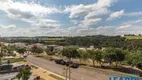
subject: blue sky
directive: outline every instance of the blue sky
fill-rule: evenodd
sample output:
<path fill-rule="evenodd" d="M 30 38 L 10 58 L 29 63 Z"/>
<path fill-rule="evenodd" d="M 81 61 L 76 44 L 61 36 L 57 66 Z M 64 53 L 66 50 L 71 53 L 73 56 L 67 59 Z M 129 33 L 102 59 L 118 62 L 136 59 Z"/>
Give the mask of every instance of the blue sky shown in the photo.
<path fill-rule="evenodd" d="M 74 36 L 95 35 L 99 34 L 108 35 L 114 35 L 133 34 L 142 34 L 142 10 L 141 3 L 142 5 L 142 0 L 67 0 L 16 0 L 0 0 L 0 35 L 3 36 L 67 36 L 69 35 Z"/>

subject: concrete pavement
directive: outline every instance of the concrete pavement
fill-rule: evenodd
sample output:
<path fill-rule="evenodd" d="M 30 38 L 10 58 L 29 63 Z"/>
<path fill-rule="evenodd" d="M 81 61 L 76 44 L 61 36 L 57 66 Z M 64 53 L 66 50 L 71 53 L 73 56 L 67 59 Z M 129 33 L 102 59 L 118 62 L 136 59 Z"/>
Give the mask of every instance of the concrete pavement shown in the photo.
<path fill-rule="evenodd" d="M 91 69 L 88 69 L 80 67 L 80 68 L 75 69 L 71 68 L 71 76 L 72 80 L 109 80 L 109 76 L 105 74 L 99 72 Z M 65 66 L 57 64 L 54 63 L 56 62 L 46 60 L 41 58 L 39 58 L 32 56 L 28 56 L 27 58 L 27 62 L 28 61 L 34 64 L 50 71 L 63 76 L 65 75 L 63 73 L 66 71 L 62 70 L 66 67 Z"/>
<path fill-rule="evenodd" d="M 16 73 L 9 73 L 5 74 L 0 74 L 0 80 L 11 80 L 11 78 L 13 78 L 18 74 Z"/>

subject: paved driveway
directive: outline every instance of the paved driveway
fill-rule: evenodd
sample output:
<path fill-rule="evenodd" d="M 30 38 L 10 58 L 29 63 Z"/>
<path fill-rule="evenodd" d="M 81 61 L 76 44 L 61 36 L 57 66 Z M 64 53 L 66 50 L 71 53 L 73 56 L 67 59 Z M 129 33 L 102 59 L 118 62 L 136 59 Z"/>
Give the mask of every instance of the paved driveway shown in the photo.
<path fill-rule="evenodd" d="M 74 80 L 109 80 L 109 76 L 105 74 L 99 72 L 91 69 L 88 69 L 80 67 L 81 68 L 75 69 L 72 68 L 71 71 L 71 78 Z M 58 74 L 63 76 L 64 70 L 62 70 L 66 67 L 65 66 L 56 64 L 54 62 L 50 61 L 40 58 L 39 58 L 32 56 L 28 56 L 27 58 L 27 62 L 28 61 L 34 64 L 50 71 Z"/>

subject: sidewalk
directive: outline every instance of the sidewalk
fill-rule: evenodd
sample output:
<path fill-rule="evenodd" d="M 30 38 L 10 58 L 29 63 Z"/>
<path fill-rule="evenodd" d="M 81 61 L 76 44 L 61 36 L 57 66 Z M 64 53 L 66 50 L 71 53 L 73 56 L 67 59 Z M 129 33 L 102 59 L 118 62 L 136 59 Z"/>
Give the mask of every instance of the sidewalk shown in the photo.
<path fill-rule="evenodd" d="M 39 69 L 41 68 L 37 69 L 32 69 L 32 74 L 36 76 L 40 76 L 42 78 L 46 80 L 57 80 L 49 76 L 49 73 L 43 69 Z"/>
<path fill-rule="evenodd" d="M 27 64 L 31 66 L 32 67 L 32 71 L 31 69 L 33 75 L 36 76 L 40 76 L 42 79 L 47 80 L 64 80 L 65 78 L 59 75 L 44 69 L 29 62 L 25 62 L 24 64 Z M 53 75 L 57 77 L 62 78 L 60 79 L 54 77 L 51 77 L 51 75 Z"/>

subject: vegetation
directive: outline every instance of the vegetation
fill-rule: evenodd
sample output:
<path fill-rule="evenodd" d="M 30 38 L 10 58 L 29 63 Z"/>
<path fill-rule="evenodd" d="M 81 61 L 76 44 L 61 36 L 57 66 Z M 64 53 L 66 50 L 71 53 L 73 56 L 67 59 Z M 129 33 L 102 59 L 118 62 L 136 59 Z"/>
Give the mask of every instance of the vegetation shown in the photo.
<path fill-rule="evenodd" d="M 139 36 L 131 35 L 122 37 L 120 36 L 106 36 L 101 35 L 97 36 L 88 36 L 78 37 L 80 36 L 74 37 L 68 37 L 48 38 L 48 39 L 45 37 L 27 38 L 22 39 L 21 37 L 20 39 L 15 38 L 11 38 L 12 42 L 18 42 L 18 40 L 21 42 L 24 42 L 28 44 L 35 43 L 41 43 L 49 45 L 52 44 L 56 45 L 60 45 L 65 46 L 62 51 L 58 51 L 58 55 L 61 55 L 69 59 L 70 60 L 75 59 L 79 59 L 81 63 L 82 62 L 85 62 L 91 59 L 93 67 L 94 65 L 95 67 L 97 63 L 98 64 L 102 67 L 106 63 L 110 64 L 109 66 L 113 69 L 112 64 L 115 64 L 115 68 L 119 68 L 118 64 L 119 65 L 123 64 L 133 66 L 131 67 L 135 66 L 139 68 L 142 68 L 142 42 L 141 38 L 137 38 L 137 37 L 141 37 L 141 35 Z M 42 48 L 35 46 L 31 48 L 31 52 L 35 54 L 39 54 L 44 52 L 42 51 L 44 51 L 49 55 L 53 53 L 53 48 L 49 47 L 49 48 L 43 50 Z M 8 54 L 12 54 L 12 51 L 10 51 L 16 49 L 13 47 L 7 46 L 9 47 L 4 46 L 0 46 L 4 49 L 2 49 L 0 54 L 0 58 L 5 55 L 4 52 L 8 52 Z M 91 46 L 94 46 L 94 49 L 90 50 L 82 50 L 78 49 L 78 47 L 82 47 L 86 48 Z M 17 49 L 19 53 L 23 53 L 24 51 L 24 50 L 20 48 L 19 50 L 17 47 Z M 9 41 L 7 38 L 3 38 L 2 40 Z M 133 39 L 130 39 L 130 37 L 133 37 Z"/>
<path fill-rule="evenodd" d="M 49 45 L 52 45 L 53 44 L 66 46 L 75 45 L 83 47 L 90 47 L 88 46 L 92 45 L 96 48 L 111 47 L 115 48 L 119 48 L 126 49 L 132 51 L 138 50 L 142 50 L 142 44 L 141 35 L 137 36 L 133 35 L 125 35 L 124 37 L 118 36 L 109 36 L 98 35 L 94 36 L 88 36 L 78 37 L 80 36 L 74 37 L 33 37 L 35 38 L 29 37 L 21 37 L 17 38 L 19 37 L 11 38 L 1 38 L 1 41 L 8 42 L 23 42 L 28 44 L 37 43 L 41 43 Z M 132 37 L 130 36 L 134 37 L 133 39 L 129 39 L 128 37 Z"/>
<path fill-rule="evenodd" d="M 82 61 L 85 62 L 86 62 L 89 57 L 89 55 L 86 51 L 82 50 L 78 50 L 79 55 L 78 59 L 79 57 L 81 63 Z"/>
<path fill-rule="evenodd" d="M 86 61 L 89 59 L 93 60 L 92 61 L 92 65 L 95 66 L 95 63 L 101 64 L 99 65 L 102 66 L 104 62 L 105 63 L 109 63 L 111 67 L 113 62 L 114 64 L 115 62 L 115 66 L 116 68 L 123 63 L 126 62 L 126 64 L 127 64 L 138 67 L 138 68 L 142 67 L 142 52 L 140 51 L 131 53 L 126 50 L 124 50 L 120 48 L 107 48 L 103 50 L 99 49 L 94 50 L 96 49 L 86 50 L 88 51 L 84 50 L 79 50 L 74 46 L 66 46 L 68 47 L 63 47 L 65 48 L 61 51 L 62 56 L 64 56 L 68 58 L 70 59 L 68 60 L 74 59 L 72 58 L 77 58 L 81 61 L 79 62 Z"/>
<path fill-rule="evenodd" d="M 18 73 L 16 77 L 18 80 L 22 79 L 23 80 L 29 80 L 30 76 L 31 76 L 31 72 L 30 69 L 26 68 L 23 69 Z"/>
<path fill-rule="evenodd" d="M 142 69 L 142 52 L 138 51 L 134 53 L 129 53 L 127 56 L 126 60 L 128 64 L 132 66 L 136 66 Z"/>
<path fill-rule="evenodd" d="M 17 51 L 18 53 L 23 54 L 25 54 L 23 53 L 27 50 L 24 48 L 18 48 Z"/>
<path fill-rule="evenodd" d="M 69 47 L 64 47 L 61 54 L 63 55 L 61 56 L 65 56 L 70 59 L 69 60 L 73 59 L 71 58 L 77 58 L 79 55 L 76 47 L 74 46 L 67 46 Z"/>
<path fill-rule="evenodd" d="M 142 39 L 142 36 L 123 36 L 127 39 Z"/>
<path fill-rule="evenodd" d="M 111 66 L 112 62 L 115 62 L 117 68 L 117 65 L 123 61 L 124 61 L 125 57 L 125 52 L 124 54 L 123 50 L 116 48 L 109 48 L 105 50 L 105 52 L 103 56 L 104 56 L 104 60 L 110 64 Z"/>
<path fill-rule="evenodd" d="M 8 45 L 9 46 L 1 44 L 0 45 L 0 64 L 2 64 L 2 57 L 7 56 L 14 56 L 13 51 L 16 50 L 14 46 L 10 46 Z"/>
<path fill-rule="evenodd" d="M 8 61 L 9 59 L 10 63 L 21 62 L 22 61 L 26 61 L 22 58 L 9 58 L 7 59 L 3 59 L 4 61 Z"/>
<path fill-rule="evenodd" d="M 57 80 L 64 80 L 64 79 L 53 74 L 50 74 L 48 75 L 56 79 Z"/>
<path fill-rule="evenodd" d="M 35 54 L 43 53 L 43 49 L 39 47 L 35 46 L 33 48 L 32 46 L 31 52 Z"/>

